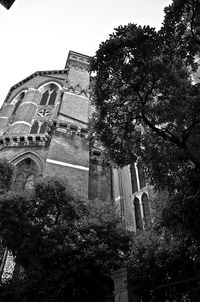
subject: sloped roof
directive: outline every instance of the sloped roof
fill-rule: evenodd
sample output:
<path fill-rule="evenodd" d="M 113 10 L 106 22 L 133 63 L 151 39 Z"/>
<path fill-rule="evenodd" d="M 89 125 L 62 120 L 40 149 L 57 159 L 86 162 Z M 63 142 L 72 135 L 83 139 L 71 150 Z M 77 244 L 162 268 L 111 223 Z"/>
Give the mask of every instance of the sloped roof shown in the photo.
<path fill-rule="evenodd" d="M 60 74 L 66 74 L 68 71 L 68 69 L 63 69 L 65 70 L 59 70 L 43 71 L 38 71 L 32 74 L 21 81 L 17 83 L 13 86 L 10 89 L 8 93 L 4 102 L 6 102 L 10 96 L 14 89 L 18 88 L 19 87 L 31 79 L 39 75 L 42 76 L 46 76 Z M 55 76 L 54 77 L 55 79 Z"/>

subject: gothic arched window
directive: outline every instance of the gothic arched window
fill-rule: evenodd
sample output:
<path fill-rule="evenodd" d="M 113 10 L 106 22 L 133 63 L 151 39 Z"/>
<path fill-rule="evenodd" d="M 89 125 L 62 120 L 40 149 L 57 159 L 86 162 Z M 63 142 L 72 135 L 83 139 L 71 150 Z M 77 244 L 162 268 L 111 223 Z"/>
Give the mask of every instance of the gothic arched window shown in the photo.
<path fill-rule="evenodd" d="M 50 96 L 49 100 L 48 105 L 54 105 L 56 99 L 57 93 L 55 90 L 53 90 L 50 95 Z"/>
<path fill-rule="evenodd" d="M 45 122 L 41 125 L 39 133 L 42 134 L 44 134 L 46 132 L 47 128 L 47 122 Z"/>
<path fill-rule="evenodd" d="M 17 164 L 16 167 L 15 177 L 13 185 L 14 190 L 19 191 L 23 190 L 32 189 L 34 185 L 35 179 L 37 177 L 38 173 L 38 169 L 37 165 L 34 160 L 33 160 L 30 158 L 26 158 Z"/>
<path fill-rule="evenodd" d="M 18 108 L 25 96 L 27 91 L 23 91 L 21 92 L 12 100 L 10 104 L 14 105 L 14 109 L 12 113 L 12 116 L 10 122 L 11 124 L 14 119 Z"/>
<path fill-rule="evenodd" d="M 135 164 L 131 164 L 130 167 L 131 180 L 132 188 L 132 193 L 134 193 L 138 191 L 139 190 L 137 180 L 136 168 Z"/>
<path fill-rule="evenodd" d="M 39 89 L 43 94 L 41 100 L 40 105 L 48 105 L 53 106 L 55 103 L 58 91 L 62 88 L 61 87 L 59 84 L 52 82 L 45 84 L 40 87 Z"/>
<path fill-rule="evenodd" d="M 46 105 L 48 101 L 49 97 L 49 90 L 47 90 L 43 93 L 42 98 L 40 104 L 41 105 Z"/>
<path fill-rule="evenodd" d="M 47 90 L 43 93 L 42 98 L 40 104 L 41 105 L 54 105 L 56 99 L 57 93 L 55 90 Z"/>
<path fill-rule="evenodd" d="M 138 198 L 136 196 L 133 203 L 134 204 L 135 216 L 136 230 L 141 230 L 142 228 L 142 219 L 141 215 L 140 202 Z"/>
<path fill-rule="evenodd" d="M 47 130 L 48 123 L 46 121 L 42 123 L 42 122 L 35 121 L 33 125 L 32 126 L 30 133 L 31 134 L 44 134 Z"/>
<path fill-rule="evenodd" d="M 34 125 L 33 123 L 30 133 L 31 134 L 37 134 L 38 133 L 39 125 L 37 121 L 35 123 L 34 121 Z"/>

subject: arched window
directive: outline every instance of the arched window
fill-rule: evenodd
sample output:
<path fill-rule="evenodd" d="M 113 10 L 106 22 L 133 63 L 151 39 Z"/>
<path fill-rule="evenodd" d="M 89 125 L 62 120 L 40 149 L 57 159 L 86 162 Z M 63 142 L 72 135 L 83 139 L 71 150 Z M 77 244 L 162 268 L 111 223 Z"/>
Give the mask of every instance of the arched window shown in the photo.
<path fill-rule="evenodd" d="M 42 98 L 40 104 L 41 105 L 46 105 L 48 101 L 49 97 L 49 90 L 47 90 L 43 93 Z"/>
<path fill-rule="evenodd" d="M 42 123 L 42 122 L 35 121 L 33 125 L 32 126 L 30 133 L 31 134 L 44 134 L 47 130 L 48 123 L 46 121 Z"/>
<path fill-rule="evenodd" d="M 62 88 L 60 84 L 54 82 L 50 82 L 45 84 L 43 84 L 40 88 L 39 86 L 39 91 L 41 91 L 43 93 L 42 98 L 40 104 L 41 105 L 48 105 L 53 106 L 55 103 L 58 91 Z"/>
<path fill-rule="evenodd" d="M 39 133 L 42 134 L 44 134 L 46 132 L 47 128 L 47 122 L 45 122 L 41 125 Z"/>
<path fill-rule="evenodd" d="M 138 191 L 139 190 L 138 186 L 137 181 L 136 169 L 135 164 L 131 164 L 130 167 L 131 180 L 132 188 L 132 193 L 134 193 Z"/>
<path fill-rule="evenodd" d="M 14 105 L 15 106 L 14 109 L 12 113 L 12 117 L 11 118 L 10 123 L 12 123 L 14 119 L 18 108 L 25 96 L 27 91 L 23 91 L 21 92 L 12 100 L 10 104 Z"/>
<path fill-rule="evenodd" d="M 17 191 L 32 189 L 34 185 L 35 179 L 37 177 L 38 173 L 38 168 L 36 163 L 31 158 L 27 158 L 23 160 L 16 165 L 16 169 L 14 181 L 13 185 L 13 189 Z"/>
<path fill-rule="evenodd" d="M 33 123 L 30 133 L 31 134 L 37 134 L 38 133 L 39 125 L 37 121 L 35 123 L 34 121 L 34 125 Z"/>
<path fill-rule="evenodd" d="M 133 203 L 134 204 L 135 216 L 136 230 L 142 230 L 142 220 L 140 206 L 140 202 L 138 198 L 136 196 Z"/>
<path fill-rule="evenodd" d="M 146 193 L 143 193 L 141 198 L 142 202 L 142 206 L 143 210 L 144 218 L 145 227 L 147 227 L 151 225 L 151 221 L 150 210 L 148 197 Z"/>
<path fill-rule="evenodd" d="M 55 90 L 47 90 L 43 93 L 42 98 L 40 104 L 41 105 L 54 105 L 56 99 L 57 93 Z"/>
<path fill-rule="evenodd" d="M 54 105 L 56 99 L 57 93 L 55 90 L 53 90 L 50 95 L 50 96 L 49 100 L 48 105 Z"/>

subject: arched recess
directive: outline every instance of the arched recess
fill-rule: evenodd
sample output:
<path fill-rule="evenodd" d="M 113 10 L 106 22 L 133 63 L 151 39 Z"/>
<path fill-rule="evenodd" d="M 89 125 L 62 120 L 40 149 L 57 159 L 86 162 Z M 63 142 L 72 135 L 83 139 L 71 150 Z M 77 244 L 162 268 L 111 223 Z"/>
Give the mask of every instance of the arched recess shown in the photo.
<path fill-rule="evenodd" d="M 27 89 L 26 89 L 24 90 L 23 90 L 14 97 L 10 103 L 10 105 L 14 105 L 14 108 L 12 114 L 12 122 L 16 114 L 17 110 L 19 106 L 22 102 L 27 92 Z"/>
<path fill-rule="evenodd" d="M 15 165 L 15 170 L 13 184 L 13 189 L 17 191 L 19 191 L 33 188 L 35 180 L 37 177 L 41 176 L 43 169 L 43 165 L 41 159 L 35 154 L 31 152 L 26 152 L 17 157 L 10 161 Z"/>
<path fill-rule="evenodd" d="M 133 202 L 135 214 L 135 218 L 136 230 L 142 230 L 143 226 L 142 228 L 142 219 L 140 206 L 140 202 L 139 198 L 135 197 L 134 201 Z"/>
<path fill-rule="evenodd" d="M 23 100 L 28 90 L 29 89 L 24 89 L 18 93 L 10 102 L 10 104 L 15 105 L 16 105 Z"/>
<path fill-rule="evenodd" d="M 49 105 L 53 106 L 55 104 L 58 93 L 62 88 L 62 86 L 56 82 L 50 81 L 52 82 L 48 82 L 41 85 L 38 89 L 42 94 L 42 99 L 41 97 L 40 105 Z"/>

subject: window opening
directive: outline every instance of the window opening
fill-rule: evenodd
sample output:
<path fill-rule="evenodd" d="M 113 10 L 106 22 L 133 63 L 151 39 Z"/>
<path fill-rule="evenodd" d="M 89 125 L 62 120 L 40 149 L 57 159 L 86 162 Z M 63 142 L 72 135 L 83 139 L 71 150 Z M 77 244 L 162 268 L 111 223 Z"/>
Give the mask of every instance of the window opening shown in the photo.
<path fill-rule="evenodd" d="M 134 193 L 138 191 L 137 179 L 136 172 L 135 164 L 131 164 L 130 167 L 131 180 L 132 188 L 132 193 Z"/>
<path fill-rule="evenodd" d="M 50 95 L 50 96 L 49 100 L 48 105 L 54 105 L 57 94 L 55 90 L 53 90 L 53 91 Z"/>
<path fill-rule="evenodd" d="M 43 93 L 42 98 L 40 104 L 41 105 L 46 105 L 49 97 L 49 90 L 47 90 Z"/>
<path fill-rule="evenodd" d="M 37 134 L 38 133 L 39 125 L 37 121 L 32 125 L 32 127 L 30 133 L 31 134 Z"/>
<path fill-rule="evenodd" d="M 40 132 L 38 133 L 43 134 L 46 132 L 47 128 L 47 122 L 44 122 L 40 128 Z"/>
<path fill-rule="evenodd" d="M 138 198 L 136 197 L 134 200 L 135 217 L 136 229 L 137 230 L 142 230 L 142 220 L 140 206 L 140 202 Z"/>

